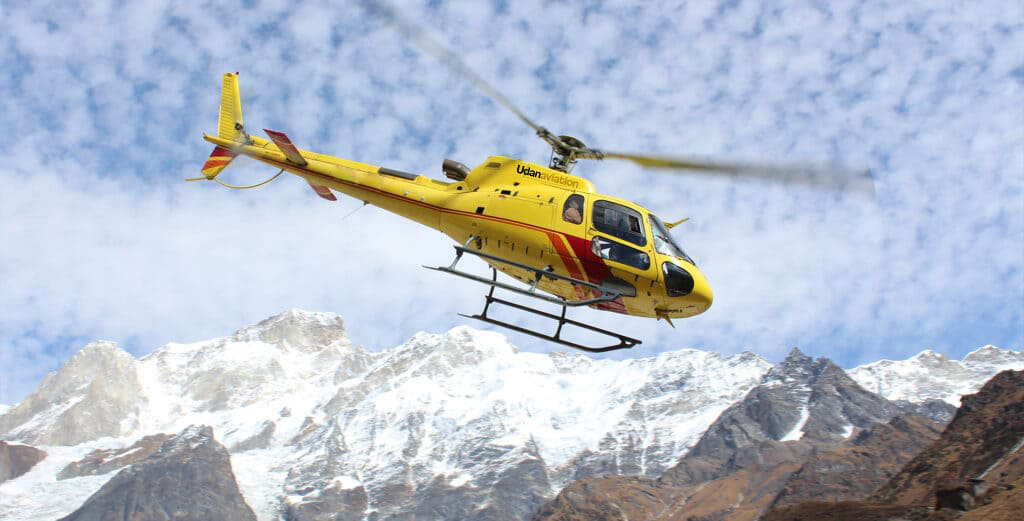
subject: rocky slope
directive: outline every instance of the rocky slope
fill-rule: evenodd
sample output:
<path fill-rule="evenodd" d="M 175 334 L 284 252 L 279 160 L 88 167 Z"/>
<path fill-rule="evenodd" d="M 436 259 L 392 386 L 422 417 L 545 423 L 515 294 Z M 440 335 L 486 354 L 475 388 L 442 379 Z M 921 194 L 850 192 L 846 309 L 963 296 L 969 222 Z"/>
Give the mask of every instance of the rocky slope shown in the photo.
<path fill-rule="evenodd" d="M 16 478 L 28 472 L 28 471 L 47 456 L 46 452 L 30 446 L 18 444 L 9 444 L 0 440 L 0 483 L 12 479 Z"/>
<path fill-rule="evenodd" d="M 62 469 L 57 475 L 57 479 L 61 480 L 87 476 L 106 474 L 143 460 L 158 452 L 168 438 L 168 434 L 159 434 L 146 436 L 130 446 L 120 449 L 98 449 L 91 452 L 83 459 L 71 463 Z"/>
<path fill-rule="evenodd" d="M 614 477 L 590 479 L 574 483 L 538 511 L 534 521 L 549 521 L 582 518 L 597 520 L 656 519 L 665 520 L 754 520 L 774 504 L 784 504 L 812 493 L 818 496 L 839 499 L 869 492 L 898 470 L 900 465 L 938 435 L 939 427 L 924 418 L 915 416 L 888 421 L 901 411 L 898 406 L 860 387 L 828 359 L 813 360 L 794 348 L 787 358 L 766 373 L 759 385 L 721 415 L 677 465 L 666 471 L 658 480 L 633 479 L 627 487 L 616 487 L 622 478 Z M 877 463 L 871 475 L 850 474 L 849 469 L 868 461 Z"/>
<path fill-rule="evenodd" d="M 898 474 L 864 500 L 839 503 L 806 502 L 772 511 L 764 517 L 764 521 L 799 521 L 808 519 L 867 520 L 910 519 L 924 521 L 935 521 L 951 519 L 982 521 L 1017 521 L 1024 510 L 1024 495 L 1020 492 L 1024 483 L 1024 385 L 1024 371 L 1006 371 L 998 374 L 977 393 L 963 397 L 963 404 L 952 421 L 940 437 L 906 464 Z"/>
<path fill-rule="evenodd" d="M 1001 463 L 1005 457 L 1015 457 L 1024 439 L 1024 371 L 1003 371 L 985 384 L 978 393 L 964 396 L 957 414 L 939 439 L 909 462 L 904 469 L 876 492 L 871 499 L 881 502 L 909 505 L 928 505 L 934 502 L 937 490 L 958 486 L 969 479 L 988 475 L 988 469 Z"/>
<path fill-rule="evenodd" d="M 79 508 L 60 521 L 103 521 L 115 519 L 144 520 L 204 521 L 214 519 L 226 521 L 255 521 L 256 517 L 239 492 L 227 450 L 214 439 L 213 432 L 209 427 L 192 427 L 167 439 L 154 454 L 122 470 L 106 483 Z"/>
<path fill-rule="evenodd" d="M 818 451 L 812 454 L 788 480 L 773 500 L 769 508 L 774 508 L 827 498 L 832 501 L 856 500 L 869 495 L 899 472 L 908 459 L 925 448 L 941 434 L 942 429 L 940 425 L 920 416 L 909 414 L 897 416 L 885 423 L 877 423 L 854 436 L 849 442 L 832 449 Z"/>

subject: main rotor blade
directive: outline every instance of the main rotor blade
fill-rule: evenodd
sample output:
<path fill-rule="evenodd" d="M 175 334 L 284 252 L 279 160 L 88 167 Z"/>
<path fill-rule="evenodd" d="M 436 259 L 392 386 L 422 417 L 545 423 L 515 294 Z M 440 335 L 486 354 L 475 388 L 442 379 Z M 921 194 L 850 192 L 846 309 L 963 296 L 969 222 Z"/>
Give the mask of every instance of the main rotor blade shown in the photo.
<path fill-rule="evenodd" d="M 395 8 L 383 0 L 362 0 L 363 5 L 373 14 L 379 15 L 394 25 L 397 30 L 409 41 L 418 46 L 420 50 L 431 55 L 455 72 L 462 76 L 485 94 L 504 107 L 514 113 L 517 117 L 545 139 L 545 134 L 550 135 L 548 131 L 530 119 L 499 91 L 493 87 L 441 43 L 417 25 L 404 16 Z"/>
<path fill-rule="evenodd" d="M 652 168 L 683 170 L 705 175 L 732 175 L 740 177 L 793 184 L 798 184 L 826 188 L 835 188 L 865 193 L 874 196 L 874 182 L 869 170 L 856 170 L 799 164 L 757 163 L 727 162 L 695 157 L 677 157 L 611 152 L 589 149 L 580 156 L 594 156 L 598 159 L 619 159 L 631 161 L 645 167 Z"/>

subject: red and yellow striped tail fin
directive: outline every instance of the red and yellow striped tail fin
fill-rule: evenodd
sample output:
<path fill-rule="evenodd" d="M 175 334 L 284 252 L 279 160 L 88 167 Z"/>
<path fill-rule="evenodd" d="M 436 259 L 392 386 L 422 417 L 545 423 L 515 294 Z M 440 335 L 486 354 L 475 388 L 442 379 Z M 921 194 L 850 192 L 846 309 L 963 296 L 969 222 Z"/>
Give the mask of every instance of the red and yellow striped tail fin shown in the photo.
<path fill-rule="evenodd" d="M 226 148 L 220 146 L 216 146 L 208 159 L 204 164 L 201 171 L 204 177 L 211 180 L 215 178 L 235 158 L 237 154 Z"/>

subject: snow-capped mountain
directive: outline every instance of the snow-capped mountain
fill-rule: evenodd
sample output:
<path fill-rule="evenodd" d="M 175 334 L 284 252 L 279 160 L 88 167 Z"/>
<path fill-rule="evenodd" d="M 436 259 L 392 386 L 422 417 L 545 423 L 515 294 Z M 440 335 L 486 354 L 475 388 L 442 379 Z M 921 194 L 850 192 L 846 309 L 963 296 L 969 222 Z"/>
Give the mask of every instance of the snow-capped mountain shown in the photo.
<path fill-rule="evenodd" d="M 766 453 L 780 442 L 806 440 L 807 444 L 786 446 L 787 457 L 791 458 L 800 451 L 813 451 L 816 442 L 835 442 L 847 439 L 856 431 L 890 419 L 900 411 L 896 405 L 873 393 L 866 391 L 849 378 L 844 371 L 825 358 L 813 359 L 794 348 L 785 360 L 771 368 L 748 394 L 721 414 L 682 461 L 663 475 L 660 480 L 679 485 L 689 485 L 716 479 L 754 463 L 764 463 Z"/>
<path fill-rule="evenodd" d="M 962 361 L 950 360 L 944 355 L 927 349 L 910 359 L 899 361 L 883 360 L 854 368 L 847 371 L 851 378 L 863 387 L 890 400 L 906 400 L 916 404 L 931 399 L 942 400 L 959 407 L 961 396 L 975 392 L 987 381 L 1000 371 L 1008 369 L 1024 370 L 1024 351 L 1004 350 L 989 344 L 970 353 Z"/>
<path fill-rule="evenodd" d="M 797 352 L 778 367 L 751 353 L 729 356 L 693 350 L 670 351 L 651 359 L 595 360 L 579 353 L 522 353 L 499 334 L 459 327 L 443 334 L 418 334 L 400 347 L 372 352 L 352 344 L 338 315 L 292 310 L 222 338 L 189 344 L 169 344 L 138 360 L 110 342 L 90 343 L 58 371 L 47 376 L 31 396 L 0 414 L 0 438 L 42 448 L 47 455 L 24 475 L 0 484 L 0 519 L 53 519 L 74 511 L 125 465 L 141 461 L 159 447 L 160 433 L 190 432 L 189 426 L 205 425 L 230 454 L 230 463 L 243 496 L 260 519 L 319 520 L 469 519 L 522 521 L 567 484 L 580 478 L 609 474 L 656 477 L 676 465 L 720 415 L 759 385 L 766 395 L 782 397 L 766 411 L 771 440 L 848 436 L 860 410 L 829 411 L 829 392 L 846 376 L 835 366 L 819 367 Z M 911 389 L 915 382 L 928 382 L 930 392 L 898 396 L 912 400 L 976 389 L 985 373 L 1016 364 L 1020 354 L 985 347 L 963 361 L 970 368 L 956 372 L 940 364 L 935 372 L 868 372 L 889 388 Z"/>
<path fill-rule="evenodd" d="M 725 410 L 680 461 L 657 479 L 620 476 L 589 477 L 566 486 L 555 499 L 543 505 L 531 521 L 571 521 L 580 520 L 625 521 L 629 519 L 750 521 L 788 498 L 810 497 L 826 501 L 857 498 L 872 491 L 938 435 L 941 426 L 919 416 L 895 417 L 915 407 L 891 402 L 857 385 L 844 371 L 826 358 L 812 359 L 794 348 L 784 360 L 771 368 L 745 397 Z M 858 468 L 866 464 L 870 470 Z"/>
<path fill-rule="evenodd" d="M 0 436 L 44 448 L 49 456 L 23 477 L 0 485 L 0 517 L 7 519 L 56 518 L 75 509 L 104 483 L 110 474 L 55 480 L 59 471 L 96 449 L 125 448 L 147 434 L 179 432 L 191 425 L 210 425 L 218 440 L 228 448 L 241 491 L 260 519 L 321 519 L 323 512 L 347 512 L 341 519 L 394 519 L 407 514 L 435 519 L 523 519 L 569 481 L 602 472 L 656 476 L 676 462 L 725 408 L 745 396 L 772 364 L 750 353 L 727 357 L 691 349 L 667 353 L 654 358 L 619 361 L 595 360 L 578 353 L 520 353 L 501 335 L 460 327 L 443 334 L 420 334 L 395 349 L 373 352 L 351 345 L 338 315 L 290 311 L 223 338 L 192 344 L 169 344 L 138 361 L 111 343 L 91 343 L 60 370 L 48 376 L 31 396 L 0 417 Z M 61 501 L 33 500 L 58 495 Z"/>

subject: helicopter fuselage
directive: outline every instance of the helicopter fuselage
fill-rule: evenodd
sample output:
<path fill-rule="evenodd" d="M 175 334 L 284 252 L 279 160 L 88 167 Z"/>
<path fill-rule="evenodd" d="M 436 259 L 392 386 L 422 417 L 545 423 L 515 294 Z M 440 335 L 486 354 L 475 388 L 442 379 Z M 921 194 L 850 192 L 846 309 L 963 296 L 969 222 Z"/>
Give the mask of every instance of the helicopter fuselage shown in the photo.
<path fill-rule="evenodd" d="M 653 213 L 635 203 L 596 192 L 590 180 L 521 160 L 492 156 L 468 173 L 462 180 L 448 182 L 303 150 L 246 134 L 246 142 L 207 135 L 203 137 L 231 157 L 242 154 L 304 178 L 322 196 L 330 200 L 337 191 L 440 231 L 461 244 L 470 243 L 484 253 L 606 287 L 622 297 L 592 305 L 600 309 L 638 316 L 664 318 L 689 317 L 705 311 L 712 303 L 712 293 L 705 276 L 670 238 L 664 226 Z M 536 288 L 572 302 L 594 296 L 594 291 L 559 279 L 542 277 Z M 488 261 L 493 267 L 525 283 L 534 284 L 535 273 L 508 264 Z M 284 135 L 268 132 L 274 138 Z"/>

